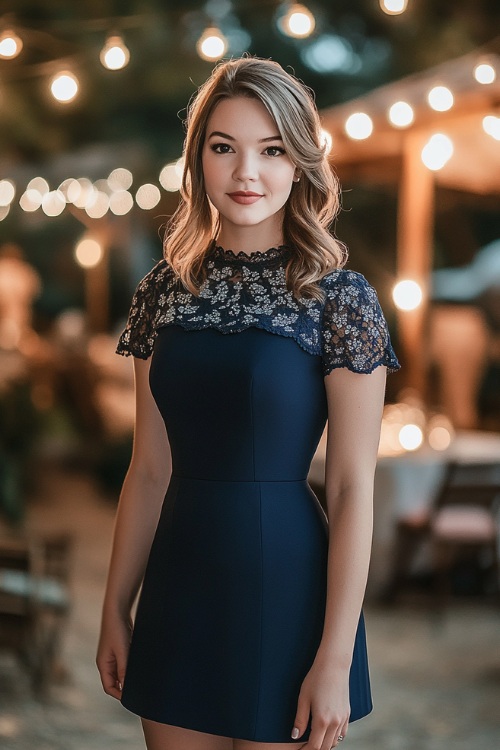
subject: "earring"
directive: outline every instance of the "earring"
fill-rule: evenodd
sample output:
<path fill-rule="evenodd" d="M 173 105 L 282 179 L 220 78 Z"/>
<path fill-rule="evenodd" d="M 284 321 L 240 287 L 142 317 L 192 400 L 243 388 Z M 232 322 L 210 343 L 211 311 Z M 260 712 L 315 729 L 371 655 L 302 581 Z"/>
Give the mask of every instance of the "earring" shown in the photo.
<path fill-rule="evenodd" d="M 295 182 L 299 182 L 300 180 L 300 175 L 299 175 L 292 180 Z"/>

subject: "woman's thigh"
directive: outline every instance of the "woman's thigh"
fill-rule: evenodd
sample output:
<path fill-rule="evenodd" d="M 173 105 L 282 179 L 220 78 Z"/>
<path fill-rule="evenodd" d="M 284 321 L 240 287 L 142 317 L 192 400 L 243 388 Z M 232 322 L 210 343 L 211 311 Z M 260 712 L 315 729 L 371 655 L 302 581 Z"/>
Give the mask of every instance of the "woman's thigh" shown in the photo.
<path fill-rule="evenodd" d="M 233 740 L 230 738 L 197 731 L 166 724 L 159 723 L 149 720 L 141 719 L 146 745 L 148 750 L 233 750 Z"/>

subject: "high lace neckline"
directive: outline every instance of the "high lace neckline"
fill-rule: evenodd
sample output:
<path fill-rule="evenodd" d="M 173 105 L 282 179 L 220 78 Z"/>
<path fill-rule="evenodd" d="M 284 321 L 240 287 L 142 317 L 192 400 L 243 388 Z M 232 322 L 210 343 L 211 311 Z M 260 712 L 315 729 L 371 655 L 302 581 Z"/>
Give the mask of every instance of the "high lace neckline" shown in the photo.
<path fill-rule="evenodd" d="M 288 245 L 280 245 L 271 247 L 264 251 L 255 250 L 250 253 L 242 251 L 234 251 L 230 249 L 226 249 L 215 243 L 212 250 L 213 257 L 223 258 L 225 260 L 249 262 L 260 262 L 264 260 L 272 260 L 284 257 L 288 255 L 291 249 Z"/>

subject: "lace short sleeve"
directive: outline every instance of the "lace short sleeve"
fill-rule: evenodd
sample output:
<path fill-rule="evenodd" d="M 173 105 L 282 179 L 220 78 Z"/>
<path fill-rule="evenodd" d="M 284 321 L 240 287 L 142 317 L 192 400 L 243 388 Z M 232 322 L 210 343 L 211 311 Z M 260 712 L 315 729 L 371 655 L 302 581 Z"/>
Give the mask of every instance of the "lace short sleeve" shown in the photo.
<path fill-rule="evenodd" d="M 335 368 L 345 367 L 354 372 L 363 373 L 371 373 L 377 366 L 386 365 L 389 373 L 400 369 L 400 365 L 392 347 L 387 324 L 375 290 L 361 273 L 345 270 L 341 270 L 330 274 L 323 279 L 327 297 L 323 313 L 321 332 L 322 339 L 323 371 L 325 376 Z"/>
<path fill-rule="evenodd" d="M 119 338 L 116 353 L 126 356 L 132 355 L 142 359 L 148 359 L 152 352 L 156 335 L 156 323 L 162 302 L 165 298 L 165 292 L 171 274 L 170 269 L 165 260 L 162 260 L 139 282 L 133 296 L 126 326 Z"/>

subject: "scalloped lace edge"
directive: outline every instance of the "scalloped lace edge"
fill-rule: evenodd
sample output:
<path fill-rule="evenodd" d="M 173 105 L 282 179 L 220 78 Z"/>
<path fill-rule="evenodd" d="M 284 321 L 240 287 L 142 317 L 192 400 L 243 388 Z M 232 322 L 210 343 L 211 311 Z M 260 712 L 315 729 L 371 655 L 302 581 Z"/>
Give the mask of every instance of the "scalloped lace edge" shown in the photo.
<path fill-rule="evenodd" d="M 304 351 L 314 356 L 322 356 L 322 352 L 320 348 L 309 347 L 296 336 L 290 333 L 280 331 L 268 326 L 253 324 L 228 330 L 214 324 L 208 325 L 188 324 L 175 321 L 158 326 L 158 330 L 176 325 L 186 330 L 201 330 L 214 329 L 225 335 L 229 335 L 233 333 L 240 333 L 251 328 L 262 330 L 275 335 L 293 339 Z M 401 367 L 393 351 L 389 351 L 384 356 L 372 363 L 365 369 L 358 369 L 347 360 L 345 363 L 336 362 L 328 365 L 324 370 L 324 376 L 328 375 L 333 369 L 338 369 L 344 367 L 353 372 L 365 374 L 369 374 L 379 366 L 386 365 L 389 373 L 397 372 Z M 134 356 L 141 359 L 147 359 L 151 356 L 152 350 L 147 353 L 133 346 L 131 341 L 131 350 L 127 349 L 119 343 L 116 349 L 116 353 L 125 356 Z"/>

